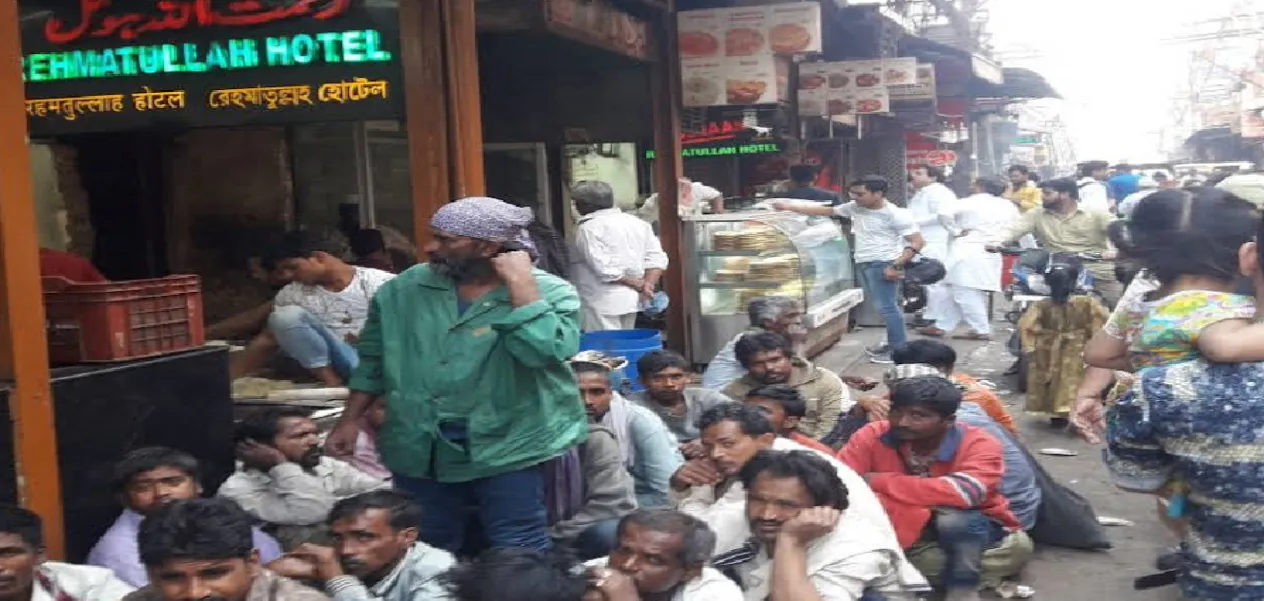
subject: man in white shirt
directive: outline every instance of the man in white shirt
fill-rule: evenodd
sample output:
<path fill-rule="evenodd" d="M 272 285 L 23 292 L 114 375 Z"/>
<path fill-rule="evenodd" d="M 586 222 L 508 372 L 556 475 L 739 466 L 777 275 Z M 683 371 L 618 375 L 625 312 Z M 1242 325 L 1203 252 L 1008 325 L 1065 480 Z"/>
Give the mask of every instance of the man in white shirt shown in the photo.
<path fill-rule="evenodd" d="M 133 587 L 119 579 L 109 570 L 101 567 L 75 565 L 45 560 L 41 518 L 30 510 L 10 505 L 0 505 L 0 599 L 11 601 L 118 601 L 133 591 Z"/>
<path fill-rule="evenodd" d="M 249 514 L 275 528 L 274 534 L 284 549 L 291 549 L 302 543 L 327 540 L 327 529 L 323 524 L 337 500 L 388 486 L 386 482 L 363 473 L 346 463 L 322 455 L 318 427 L 305 411 L 295 408 L 266 409 L 248 416 L 239 424 L 234 437 L 237 442 L 238 469 L 219 487 L 218 496 L 234 500 Z"/>
<path fill-rule="evenodd" d="M 743 468 L 740 475 L 746 494 L 745 513 L 752 536 L 744 546 L 714 558 L 716 567 L 732 569 L 742 583 L 747 601 L 762 601 L 766 599 L 792 599 L 796 601 L 858 601 L 869 592 L 876 592 L 888 601 L 912 601 L 931 587 L 904 556 L 889 525 L 844 520 L 850 510 L 851 488 L 845 485 L 828 459 L 813 451 L 760 451 Z"/>
<path fill-rule="evenodd" d="M 641 303 L 653 297 L 659 280 L 669 261 L 650 225 L 637 217 L 624 213 L 615 206 L 613 191 L 608 183 L 596 181 L 583 181 L 574 185 L 570 194 L 580 218 L 575 242 L 578 261 L 573 271 L 574 281 L 583 303 L 582 324 L 583 331 L 624 330 L 633 328 Z"/>
<path fill-rule="evenodd" d="M 1095 212 L 1113 213 L 1116 201 L 1110 198 L 1110 192 L 1106 183 L 1109 173 L 1109 164 L 1105 161 L 1089 161 L 1080 166 L 1080 178 L 1077 183 L 1079 190 L 1079 206 L 1086 211 Z"/>
<path fill-rule="evenodd" d="M 686 179 L 682 178 L 681 185 L 688 184 L 689 199 L 680 199 L 678 206 L 678 214 L 682 217 L 689 215 L 700 215 L 706 213 L 724 213 L 723 192 L 699 182 L 691 182 Z M 660 217 L 658 202 L 658 194 L 656 193 L 648 197 L 645 202 L 634 212 L 638 217 L 651 224 L 657 224 Z"/>
<path fill-rule="evenodd" d="M 776 201 L 772 203 L 776 210 L 786 210 L 808 215 L 837 216 L 852 220 L 852 230 L 855 236 L 854 258 L 857 272 L 866 300 L 873 303 L 885 322 L 887 337 L 886 344 L 868 350 L 872 362 L 891 364 L 890 349 L 902 345 L 907 339 L 903 311 L 899 303 L 899 281 L 903 276 L 903 268 L 926 244 L 911 213 L 888 202 L 885 197 L 889 187 L 887 179 L 871 174 L 853 183 L 850 187 L 851 202 L 832 207 L 811 203 Z"/>
<path fill-rule="evenodd" d="M 948 290 L 948 299 L 934 327 L 922 331 L 926 335 L 941 336 L 951 333 L 964 320 L 971 330 L 958 338 L 976 340 L 989 340 L 991 332 L 987 301 L 989 292 L 999 292 L 1001 288 L 1003 263 L 1001 255 L 987 251 L 987 246 L 996 244 L 1004 239 L 1013 225 L 1021 216 L 1019 209 L 1009 200 L 1002 197 L 1006 187 L 1005 182 L 997 178 L 983 178 L 974 184 L 975 194 L 941 208 L 939 217 L 954 239 L 945 264 L 947 272 L 944 285 Z"/>
<path fill-rule="evenodd" d="M 950 244 L 949 234 L 939 219 L 940 212 L 951 206 L 957 199 L 955 193 L 944 184 L 944 173 L 941 167 L 920 165 L 909 169 L 910 184 L 917 191 L 908 203 L 908 209 L 912 214 L 926 244 L 921 251 L 922 255 L 942 262 L 946 261 Z M 951 300 L 946 284 L 941 282 L 926 287 L 927 303 L 921 318 L 933 329 L 934 322 L 941 318 Z"/>
<path fill-rule="evenodd" d="M 1138 179 L 1138 190 L 1129 195 L 1120 201 L 1118 205 L 1118 209 L 1120 217 L 1126 219 L 1130 218 L 1133 212 L 1142 199 L 1160 190 L 1160 184 L 1155 178 L 1144 175 Z"/>
<path fill-rule="evenodd" d="M 290 282 L 276 294 L 273 311 L 268 320 L 267 330 L 279 348 L 327 386 L 340 388 L 359 362 L 354 346 L 367 319 L 372 300 L 380 286 L 394 277 L 392 273 L 372 268 L 352 266 L 343 261 L 331 242 L 313 233 L 294 231 L 286 234 L 270 258 L 275 264 L 280 278 Z"/>
<path fill-rule="evenodd" d="M 592 587 L 601 593 L 604 601 L 743 601 L 744 597 L 738 586 L 723 574 L 707 565 L 715 548 L 716 536 L 701 520 L 672 509 L 642 509 L 625 516 L 619 523 L 616 546 L 607 557 L 587 562 L 591 569 Z"/>
<path fill-rule="evenodd" d="M 890 520 L 877 497 L 861 477 L 840 462 L 827 455 L 779 436 L 763 411 L 756 406 L 733 403 L 715 407 L 703 414 L 699 421 L 706 458 L 687 463 L 676 475 L 674 483 L 682 496 L 677 508 L 704 521 L 717 535 L 717 553 L 726 553 L 748 544 L 751 534 L 747 514 L 747 491 L 740 478 L 742 471 L 760 451 L 805 451 L 823 459 L 835 470 L 836 476 L 848 490 L 848 509 L 839 525 L 840 537 L 852 533 L 864 540 L 898 551 L 900 547 Z"/>

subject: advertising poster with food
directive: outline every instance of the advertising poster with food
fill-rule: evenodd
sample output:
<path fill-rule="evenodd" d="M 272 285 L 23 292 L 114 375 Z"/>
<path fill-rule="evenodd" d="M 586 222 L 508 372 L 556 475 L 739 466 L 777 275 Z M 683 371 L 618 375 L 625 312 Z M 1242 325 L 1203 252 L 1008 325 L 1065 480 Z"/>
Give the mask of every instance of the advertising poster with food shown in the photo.
<path fill-rule="evenodd" d="M 829 96 L 828 80 L 830 63 L 805 63 L 800 65 L 798 81 L 798 102 L 800 115 L 807 116 L 823 116 L 827 114 L 826 106 Z"/>
<path fill-rule="evenodd" d="M 732 58 L 726 59 L 727 63 L 725 82 L 725 105 L 751 105 L 778 102 L 778 71 L 776 58 L 770 55 L 759 56 Z"/>
<path fill-rule="evenodd" d="M 936 83 L 935 68 L 933 64 L 918 64 L 916 82 L 911 85 L 892 85 L 888 86 L 889 97 L 894 101 L 934 100 L 936 96 Z"/>
<path fill-rule="evenodd" d="M 820 5 L 814 1 L 779 5 L 684 11 L 678 13 L 678 39 L 681 64 L 684 105 L 690 107 L 765 104 L 778 102 L 789 97 L 789 62 L 781 55 L 821 51 L 821 26 Z"/>
<path fill-rule="evenodd" d="M 717 10 L 700 10 L 679 12 L 678 23 L 678 49 L 682 59 L 711 58 L 723 57 L 722 39 L 727 20 Z"/>
<path fill-rule="evenodd" d="M 770 12 L 767 7 L 732 8 L 727 11 L 727 22 L 724 34 L 725 55 L 731 57 L 747 57 L 765 54 L 770 52 L 767 40 Z"/>
<path fill-rule="evenodd" d="M 763 56 L 682 60 L 682 93 L 684 106 L 691 107 L 724 106 L 735 105 L 739 106 L 776 103 L 784 99 L 788 92 L 788 66 L 783 58 L 770 55 Z"/>
<path fill-rule="evenodd" d="M 777 5 L 682 11 L 678 13 L 678 44 L 682 58 L 741 57 L 765 54 L 794 54 L 820 52 L 822 48 L 820 4 L 812 1 Z"/>
<path fill-rule="evenodd" d="M 886 86 L 879 86 L 871 88 L 856 90 L 846 99 L 854 103 L 854 114 L 882 114 L 890 112 L 890 101 Z"/>
<path fill-rule="evenodd" d="M 905 58 L 885 59 L 883 62 L 883 82 L 886 86 L 911 85 L 917 83 L 917 68 L 918 64 L 916 58 L 910 57 Z"/>
<path fill-rule="evenodd" d="M 776 54 L 794 54 L 822 51 L 821 33 L 821 8 L 818 2 L 801 2 L 770 6 L 768 38 L 770 49 Z"/>
<path fill-rule="evenodd" d="M 728 63 L 727 59 L 717 57 L 715 58 L 704 58 L 682 59 L 681 75 L 682 79 L 682 94 L 684 106 L 693 107 L 721 106 L 727 103 L 724 95 L 726 70 Z"/>

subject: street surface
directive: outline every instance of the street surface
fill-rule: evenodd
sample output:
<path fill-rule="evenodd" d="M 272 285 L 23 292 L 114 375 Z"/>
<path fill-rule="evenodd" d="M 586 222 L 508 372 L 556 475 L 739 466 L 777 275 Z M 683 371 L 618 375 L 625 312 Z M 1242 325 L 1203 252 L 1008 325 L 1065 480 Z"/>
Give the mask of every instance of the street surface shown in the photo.
<path fill-rule="evenodd" d="M 958 352 L 958 370 L 994 383 L 1022 430 L 1023 443 L 1035 454 L 1040 448 L 1057 447 L 1078 452 L 1074 457 L 1037 456 L 1052 475 L 1091 501 L 1098 515 L 1128 519 L 1136 525 L 1108 528 L 1115 548 L 1104 552 L 1088 552 L 1041 548 L 1025 572 L 1022 583 L 1033 587 L 1036 592 L 1034 599 L 1052 601 L 1104 600 L 1121 601 L 1177 601 L 1180 597 L 1175 586 L 1143 591 L 1132 590 L 1133 578 L 1155 572 L 1153 564 L 1157 551 L 1174 543 L 1155 514 L 1153 498 L 1118 491 L 1110 482 L 1100 459 L 1100 449 L 1062 431 L 1051 428 L 1047 420 L 1026 416 L 1022 412 L 1023 396 L 1015 391 L 1013 377 L 1002 375 L 1014 359 L 1004 345 L 1009 333 L 1009 323 L 994 323 L 994 340 L 986 343 L 946 339 Z M 862 349 L 883 339 L 884 331 L 880 328 L 864 328 L 845 336 L 844 340 L 814 360 L 822 366 L 842 374 L 880 378 L 888 366 L 869 363 Z"/>

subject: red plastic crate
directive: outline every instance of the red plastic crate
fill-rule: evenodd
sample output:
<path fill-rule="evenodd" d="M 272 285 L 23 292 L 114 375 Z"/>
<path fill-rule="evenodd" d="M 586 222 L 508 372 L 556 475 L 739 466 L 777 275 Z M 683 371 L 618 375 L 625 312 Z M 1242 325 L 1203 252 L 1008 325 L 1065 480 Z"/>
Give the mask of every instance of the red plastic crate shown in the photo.
<path fill-rule="evenodd" d="M 177 275 L 162 278 L 101 283 L 76 283 L 60 278 L 43 278 L 43 296 L 46 314 L 50 362 L 57 364 L 92 362 L 114 362 L 170 353 L 201 346 L 205 340 L 200 279 L 195 275 Z"/>

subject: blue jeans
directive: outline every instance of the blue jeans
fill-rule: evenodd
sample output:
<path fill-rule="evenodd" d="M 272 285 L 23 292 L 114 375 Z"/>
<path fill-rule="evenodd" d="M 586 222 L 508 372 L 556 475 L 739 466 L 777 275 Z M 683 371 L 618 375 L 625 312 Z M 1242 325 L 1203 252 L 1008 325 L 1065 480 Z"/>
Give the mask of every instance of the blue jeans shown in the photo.
<path fill-rule="evenodd" d="M 952 509 L 936 509 L 933 517 L 939 545 L 945 555 L 945 564 L 942 576 L 943 585 L 950 590 L 961 588 L 978 588 L 983 553 L 995 546 L 1006 537 L 1006 532 L 1002 527 L 977 510 L 971 511 Z"/>
<path fill-rule="evenodd" d="M 306 310 L 297 306 L 275 307 L 268 319 L 267 328 L 277 342 L 282 351 L 307 370 L 332 366 L 335 372 L 344 379 L 350 377 L 351 373 L 358 364 L 358 354 L 352 346 L 340 338 L 322 322 Z"/>
<path fill-rule="evenodd" d="M 575 540 L 573 546 L 580 560 L 585 561 L 608 556 L 617 543 L 617 530 L 621 519 L 616 518 L 595 523 L 580 534 Z"/>
<path fill-rule="evenodd" d="M 866 299 L 871 299 L 884 321 L 887 333 L 887 343 L 889 347 L 894 348 L 901 346 L 907 341 L 907 335 L 904 316 L 899 305 L 899 281 L 887 280 L 883 271 L 893 263 L 891 261 L 858 263 L 856 267 L 862 289 Z"/>
<path fill-rule="evenodd" d="M 467 509 L 477 510 L 478 524 L 490 547 L 512 547 L 548 550 L 553 544 L 547 531 L 548 521 L 543 492 L 544 484 L 543 467 L 538 465 L 519 470 L 467 482 L 445 483 L 430 479 L 412 478 L 397 473 L 392 475 L 395 487 L 414 496 L 423 509 L 420 530 L 421 541 L 456 554 L 483 546 L 468 546 L 469 524 Z"/>

